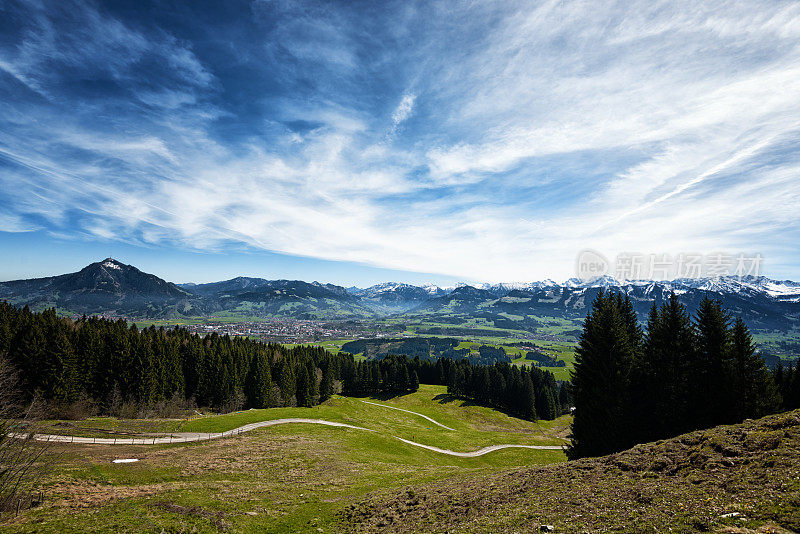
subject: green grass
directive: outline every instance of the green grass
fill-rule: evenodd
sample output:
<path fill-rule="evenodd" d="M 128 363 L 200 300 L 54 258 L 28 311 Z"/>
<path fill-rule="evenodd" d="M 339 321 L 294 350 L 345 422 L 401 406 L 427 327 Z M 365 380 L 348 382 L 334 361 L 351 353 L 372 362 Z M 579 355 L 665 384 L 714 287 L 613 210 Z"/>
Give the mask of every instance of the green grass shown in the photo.
<path fill-rule="evenodd" d="M 91 417 L 86 419 L 74 421 L 60 421 L 50 420 L 41 422 L 38 432 L 45 433 L 91 437 L 111 437 L 118 435 L 149 433 L 174 432 L 179 430 L 184 421 L 179 419 L 120 419 L 112 417 Z"/>
<path fill-rule="evenodd" d="M 230 414 L 194 419 L 182 425 L 179 430 L 185 432 L 222 432 L 250 423 L 272 419 L 293 418 L 313 418 L 345 423 L 375 430 L 382 434 L 399 436 L 424 444 L 465 452 L 496 443 L 559 445 L 564 441 L 547 436 L 547 432 L 552 426 L 551 422 L 530 422 L 508 416 L 490 408 L 473 405 L 468 402 L 451 398 L 443 386 L 422 385 L 417 393 L 389 399 L 363 398 L 365 400 L 421 413 L 454 430 L 450 431 L 442 428 L 419 416 L 366 403 L 361 399 L 337 396 L 326 403 L 312 408 L 274 408 L 262 410 L 251 410 Z M 556 422 L 566 427 L 566 417 Z"/>
<path fill-rule="evenodd" d="M 341 350 L 342 345 L 353 340 L 352 338 L 350 339 L 336 339 L 305 343 L 283 343 L 282 345 L 288 348 L 292 348 L 300 345 L 321 347 L 334 354 L 338 354 Z"/>
<path fill-rule="evenodd" d="M 451 457 L 402 443 L 395 436 L 464 452 L 495 443 L 559 444 L 569 422 L 568 418 L 539 423 L 522 421 L 493 410 L 449 398 L 444 387 L 423 385 L 417 393 L 383 400 L 337 397 L 318 407 L 256 410 L 195 419 L 187 422 L 161 421 L 151 426 L 184 431 L 221 431 L 256 421 L 289 417 L 322 418 L 372 428 L 377 433 L 309 424 L 284 424 L 260 429 L 229 439 L 170 446 L 61 446 L 57 467 L 46 482 L 46 506 L 25 512 L 19 517 L 0 525 L 0 531 L 17 532 L 162 532 L 215 532 L 222 523 L 231 532 L 330 532 L 336 529 L 337 512 L 368 495 L 396 491 L 404 487 L 457 477 L 471 477 L 516 467 L 564 461 L 563 452 L 508 448 L 476 458 Z M 134 422 L 95 418 L 85 424 L 93 428 L 132 429 Z M 455 430 L 445 430 L 416 415 L 364 403 L 363 399 L 423 413 Z M 111 459 L 121 457 L 141 458 L 139 463 L 114 465 Z"/>

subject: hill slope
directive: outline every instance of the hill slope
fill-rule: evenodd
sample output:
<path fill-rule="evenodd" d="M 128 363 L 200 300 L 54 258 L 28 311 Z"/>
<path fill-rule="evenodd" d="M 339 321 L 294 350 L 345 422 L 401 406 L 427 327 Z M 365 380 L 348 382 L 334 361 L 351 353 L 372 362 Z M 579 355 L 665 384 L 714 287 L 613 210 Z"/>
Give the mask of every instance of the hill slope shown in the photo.
<path fill-rule="evenodd" d="M 122 315 L 139 314 L 157 317 L 172 311 L 187 312 L 192 309 L 190 302 L 194 296 L 176 285 L 151 274 L 145 273 L 133 266 L 122 263 L 110 258 L 90 264 L 78 272 L 51 277 L 5 282 L 0 283 L 0 298 L 6 299 L 15 304 L 36 307 L 53 306 L 79 313 L 112 313 Z"/>
<path fill-rule="evenodd" d="M 215 312 L 221 311 L 266 317 L 275 316 L 326 319 L 357 318 L 373 317 L 373 312 L 361 303 L 359 298 L 349 293 L 345 288 L 331 284 L 311 283 L 294 280 L 269 280 L 258 278 L 238 277 L 227 281 L 202 284 L 182 284 L 182 288 L 201 298 L 206 309 Z"/>
<path fill-rule="evenodd" d="M 415 487 L 390 496 L 379 496 L 350 507 L 341 514 L 343 529 L 359 532 L 538 532 L 541 524 L 553 525 L 556 532 L 620 531 L 625 532 L 703 531 L 726 532 L 788 532 L 800 530 L 800 410 L 740 424 L 693 432 L 673 439 L 641 445 L 615 455 L 474 478 L 464 478 Z"/>
<path fill-rule="evenodd" d="M 562 442 L 569 416 L 554 421 L 528 422 L 448 396 L 445 387 L 424 385 L 417 392 L 387 399 L 336 397 L 315 408 L 288 407 L 246 411 L 187 420 L 90 418 L 82 421 L 50 421 L 44 429 L 47 433 L 124 438 L 144 432 L 217 432 L 260 421 L 292 417 L 332 420 L 375 431 L 301 423 L 264 427 L 229 438 L 178 445 L 120 445 L 65 443 L 52 444 L 59 457 L 43 486 L 45 504 L 13 516 L 4 514 L 0 532 L 194 532 L 203 533 L 230 532 L 313 533 L 338 531 L 336 512 L 372 493 L 447 478 L 459 473 L 469 477 L 501 469 L 564 461 L 561 450 L 501 449 L 478 457 L 456 457 L 405 443 L 400 438 L 426 445 L 465 452 L 500 443 L 555 446 Z M 136 463 L 113 464 L 113 458 L 139 458 Z"/>

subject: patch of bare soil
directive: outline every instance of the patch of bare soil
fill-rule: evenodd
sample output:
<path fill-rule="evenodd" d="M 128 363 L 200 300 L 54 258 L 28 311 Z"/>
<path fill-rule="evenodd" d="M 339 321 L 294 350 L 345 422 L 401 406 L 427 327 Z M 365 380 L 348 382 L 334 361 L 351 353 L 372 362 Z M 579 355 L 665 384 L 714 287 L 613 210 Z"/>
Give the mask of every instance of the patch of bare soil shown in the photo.
<path fill-rule="evenodd" d="M 199 517 L 207 519 L 220 530 L 227 530 L 230 526 L 224 519 L 226 515 L 223 512 L 207 510 L 196 506 L 188 507 L 169 502 L 158 502 L 150 505 L 173 513 L 189 516 Z"/>
<path fill-rule="evenodd" d="M 465 478 L 408 489 L 391 495 L 377 494 L 340 512 L 341 529 L 351 532 L 539 532 L 542 525 L 552 525 L 555 532 L 789 532 L 800 531 L 800 410 L 740 424 L 699 431 L 668 440 L 640 445 L 619 454 L 475 478 Z"/>
<path fill-rule="evenodd" d="M 72 482 L 59 482 L 48 487 L 48 499 L 52 500 L 52 505 L 61 508 L 78 509 L 99 506 L 115 501 L 133 497 L 144 497 L 154 495 L 162 492 L 169 488 L 174 488 L 175 484 L 157 484 L 130 486 L 115 486 L 89 481 L 74 481 Z"/>

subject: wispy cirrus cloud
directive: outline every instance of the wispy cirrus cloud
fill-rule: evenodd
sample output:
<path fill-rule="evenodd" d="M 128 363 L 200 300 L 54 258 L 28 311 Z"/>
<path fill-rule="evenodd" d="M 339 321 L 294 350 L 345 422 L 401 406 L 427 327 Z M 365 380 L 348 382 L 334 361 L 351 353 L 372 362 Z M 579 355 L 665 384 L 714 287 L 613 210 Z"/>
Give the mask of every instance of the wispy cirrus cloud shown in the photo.
<path fill-rule="evenodd" d="M 594 5 L 554 0 L 527 7 L 493 3 L 389 3 L 364 9 L 345 4 L 243 2 L 212 13 L 192 6 L 156 16 L 147 4 L 135 13 L 82 2 L 7 5 L 0 31 L 0 229 L 11 231 L 40 228 L 61 234 L 79 233 L 134 242 L 216 251 L 238 246 L 486 280 L 519 280 L 570 276 L 575 252 L 589 246 L 612 253 L 627 250 L 668 252 L 726 250 L 764 251 L 782 277 L 800 267 L 798 252 L 785 244 L 800 235 L 797 155 L 800 142 L 800 8 L 795 2 L 617 3 Z"/>

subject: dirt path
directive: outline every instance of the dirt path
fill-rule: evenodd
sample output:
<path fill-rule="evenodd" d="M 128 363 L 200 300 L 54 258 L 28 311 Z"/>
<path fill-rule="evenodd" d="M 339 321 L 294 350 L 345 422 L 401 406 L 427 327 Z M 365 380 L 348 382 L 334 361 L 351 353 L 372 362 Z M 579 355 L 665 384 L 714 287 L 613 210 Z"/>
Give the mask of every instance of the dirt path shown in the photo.
<path fill-rule="evenodd" d="M 361 400 L 361 402 L 373 405 L 392 409 L 416 415 L 425 419 L 440 427 L 444 428 L 448 430 L 455 431 L 455 429 L 446 426 L 425 415 L 419 413 L 389 405 L 381 404 L 369 401 Z"/>
<path fill-rule="evenodd" d="M 118 445 L 153 445 L 205 441 L 239 435 L 258 428 L 290 423 L 307 423 L 375 432 L 375 430 L 342 423 L 318 419 L 289 418 L 251 423 L 228 431 L 216 433 L 174 433 L 166 436 L 156 437 L 112 438 L 99 438 L 44 434 L 36 434 L 32 438 L 40 441 L 67 443 Z M 447 455 L 462 457 L 477 457 L 498 450 L 506 448 L 523 448 L 543 450 L 562 450 L 561 446 L 503 444 L 488 446 L 472 452 L 458 452 L 418 443 L 395 436 L 391 436 L 407 444 Z M 29 438 L 29 434 L 15 433 L 10 433 L 9 437 L 21 439 Z"/>
<path fill-rule="evenodd" d="M 509 444 L 501 444 L 488 446 L 471 452 L 458 452 L 418 443 L 395 436 L 395 438 L 407 444 L 415 446 L 443 454 L 461 457 L 476 457 L 481 456 L 490 452 L 507 448 L 523 448 L 541 450 L 562 450 L 562 446 L 531 445 Z"/>
<path fill-rule="evenodd" d="M 294 418 L 285 418 L 251 423 L 228 431 L 216 433 L 180 432 L 158 437 L 108 438 L 85 437 L 45 434 L 36 434 L 33 438 L 39 441 L 66 443 L 98 444 L 111 445 L 147 445 L 181 443 L 204 441 L 233 436 L 259 428 L 289 423 L 307 423 L 348 428 L 373 432 L 374 430 L 342 423 L 316 419 Z M 22 439 L 27 438 L 28 434 L 10 433 L 10 437 Z"/>

